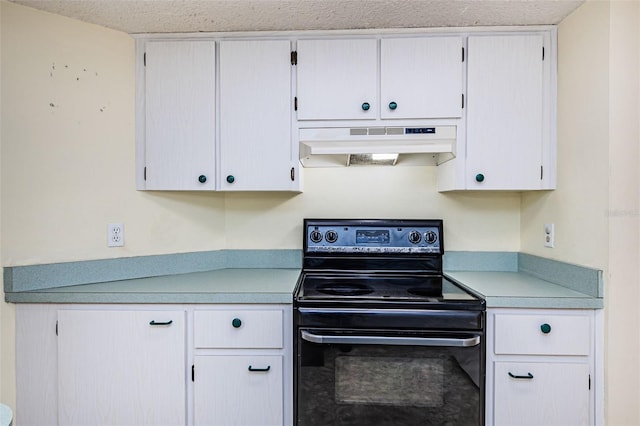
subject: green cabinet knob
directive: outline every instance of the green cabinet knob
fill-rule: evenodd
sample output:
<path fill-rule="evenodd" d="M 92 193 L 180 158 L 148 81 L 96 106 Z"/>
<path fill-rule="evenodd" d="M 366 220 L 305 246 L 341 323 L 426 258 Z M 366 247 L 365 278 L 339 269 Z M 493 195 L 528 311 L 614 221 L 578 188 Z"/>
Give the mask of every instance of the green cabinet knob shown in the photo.
<path fill-rule="evenodd" d="M 234 318 L 232 321 L 232 325 L 234 328 L 238 328 L 241 327 L 242 323 L 242 321 L 238 318 Z"/>
<path fill-rule="evenodd" d="M 480 173 L 475 176 L 475 180 L 480 183 L 484 181 L 485 177 L 482 173 Z"/>
<path fill-rule="evenodd" d="M 207 177 L 205 175 L 201 175 L 198 177 L 198 181 L 201 183 L 205 183 L 207 181 Z"/>
<path fill-rule="evenodd" d="M 361 108 L 362 106 L 362 110 L 367 111 L 370 109 L 370 104 L 368 102 L 364 102 L 363 104 L 362 102 Z"/>
<path fill-rule="evenodd" d="M 226 181 L 231 184 L 232 183 L 235 181 L 235 177 L 233 175 L 229 175 L 226 177 Z"/>
<path fill-rule="evenodd" d="M 551 327 L 549 324 L 545 323 L 541 325 L 540 328 L 542 332 L 542 333 L 547 334 L 551 332 Z"/>
<path fill-rule="evenodd" d="M 393 101 L 389 103 L 389 109 L 394 110 L 398 107 L 397 103 Z"/>

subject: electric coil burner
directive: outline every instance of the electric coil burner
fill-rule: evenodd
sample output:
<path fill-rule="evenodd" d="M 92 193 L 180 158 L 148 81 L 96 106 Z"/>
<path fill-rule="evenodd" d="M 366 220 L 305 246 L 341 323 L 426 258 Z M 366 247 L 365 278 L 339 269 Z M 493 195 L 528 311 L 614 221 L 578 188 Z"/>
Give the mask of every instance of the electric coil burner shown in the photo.
<path fill-rule="evenodd" d="M 295 348 L 295 416 L 297 425 L 406 425 L 484 425 L 484 389 L 485 373 L 484 338 L 485 304 L 483 299 L 443 275 L 443 222 L 439 220 L 306 220 L 304 224 L 304 245 L 303 268 L 294 296 Z"/>

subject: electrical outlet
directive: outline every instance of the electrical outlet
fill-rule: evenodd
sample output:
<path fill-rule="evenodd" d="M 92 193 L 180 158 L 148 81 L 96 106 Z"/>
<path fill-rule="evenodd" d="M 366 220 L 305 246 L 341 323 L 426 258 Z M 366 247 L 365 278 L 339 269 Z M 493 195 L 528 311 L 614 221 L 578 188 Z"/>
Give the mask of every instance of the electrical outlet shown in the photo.
<path fill-rule="evenodd" d="M 554 224 L 552 223 L 550 224 L 544 224 L 544 246 L 546 247 L 553 248 L 555 243 L 555 233 Z"/>
<path fill-rule="evenodd" d="M 107 243 L 108 247 L 115 247 L 124 246 L 124 225 L 121 223 L 110 223 L 108 226 Z"/>

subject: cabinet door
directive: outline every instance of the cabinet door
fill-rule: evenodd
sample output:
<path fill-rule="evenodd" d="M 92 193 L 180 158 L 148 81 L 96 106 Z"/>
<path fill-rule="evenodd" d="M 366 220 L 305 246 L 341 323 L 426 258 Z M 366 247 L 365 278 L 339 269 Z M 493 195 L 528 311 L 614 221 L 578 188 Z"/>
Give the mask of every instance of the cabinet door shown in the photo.
<path fill-rule="evenodd" d="M 401 118 L 456 118 L 462 116 L 463 72 L 462 52 L 463 42 L 462 37 L 424 37 L 420 38 L 397 38 L 381 40 L 381 119 Z"/>
<path fill-rule="evenodd" d="M 377 39 L 341 39 L 339 40 L 298 40 L 297 45 L 297 68 L 298 120 L 349 119 L 377 119 L 377 61 Z"/>
<path fill-rule="evenodd" d="M 494 424 L 509 426 L 557 426 L 587 425 L 590 421 L 589 411 L 590 390 L 589 367 L 587 363 L 502 362 L 496 362 L 494 372 Z"/>
<path fill-rule="evenodd" d="M 196 426 L 269 426 L 283 426 L 283 403 L 282 356 L 255 356 L 196 356 L 194 371 L 194 422 Z"/>
<path fill-rule="evenodd" d="M 291 51 L 290 42 L 286 40 L 269 41 L 224 41 L 220 43 L 220 138 L 221 190 L 294 190 L 299 188 L 297 150 L 294 156 L 291 132 L 291 122 L 293 98 L 291 92 Z"/>
<path fill-rule="evenodd" d="M 215 190 L 215 43 L 211 41 L 151 41 L 146 44 L 145 89 L 145 189 L 156 190 Z"/>
<path fill-rule="evenodd" d="M 58 423 L 64 425 L 184 425 L 186 420 L 185 397 L 185 313 L 181 311 L 137 311 L 59 310 L 58 318 Z"/>
<path fill-rule="evenodd" d="M 495 189 L 514 190 L 541 189 L 542 175 L 544 84 L 543 36 L 538 34 L 524 35 L 472 36 L 468 37 L 467 140 L 466 183 L 468 189 Z"/>

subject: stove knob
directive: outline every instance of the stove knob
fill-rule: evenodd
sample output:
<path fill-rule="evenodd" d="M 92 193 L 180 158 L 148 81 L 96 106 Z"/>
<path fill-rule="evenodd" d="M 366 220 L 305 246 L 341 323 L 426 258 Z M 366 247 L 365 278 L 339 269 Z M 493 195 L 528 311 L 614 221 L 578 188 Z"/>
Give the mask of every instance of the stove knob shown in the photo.
<path fill-rule="evenodd" d="M 408 238 L 409 242 L 413 243 L 411 244 L 416 244 L 420 242 L 421 240 L 421 234 L 417 231 L 414 230 L 409 233 Z"/>
<path fill-rule="evenodd" d="M 425 233 L 425 239 L 427 243 L 432 244 L 436 242 L 437 240 L 437 235 L 436 233 L 432 231 L 429 231 Z"/>
<path fill-rule="evenodd" d="M 338 237 L 338 233 L 332 230 L 330 230 L 326 232 L 324 236 L 326 241 L 329 243 L 333 243 L 337 241 Z"/>
<path fill-rule="evenodd" d="M 315 243 L 320 243 L 318 242 L 322 241 L 322 233 L 317 230 L 315 230 L 311 232 L 310 236 L 310 240 Z"/>

